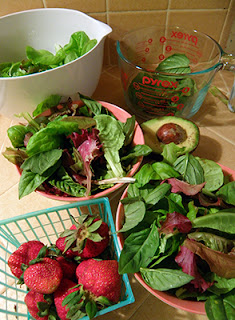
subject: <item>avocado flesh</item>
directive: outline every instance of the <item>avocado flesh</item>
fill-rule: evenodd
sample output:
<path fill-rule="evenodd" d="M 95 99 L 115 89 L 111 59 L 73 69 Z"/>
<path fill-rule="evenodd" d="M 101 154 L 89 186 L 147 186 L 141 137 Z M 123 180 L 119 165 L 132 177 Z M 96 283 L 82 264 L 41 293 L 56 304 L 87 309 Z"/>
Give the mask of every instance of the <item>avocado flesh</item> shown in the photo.
<path fill-rule="evenodd" d="M 184 153 L 193 151 L 197 146 L 199 142 L 200 133 L 197 125 L 191 121 L 181 118 L 174 116 L 165 116 L 163 117 L 155 118 L 147 121 L 141 124 L 141 127 L 143 131 L 145 142 L 153 151 L 154 153 L 161 154 L 163 150 L 164 145 L 157 137 L 157 133 L 158 129 L 162 127 L 165 124 L 174 123 L 182 127 L 186 131 L 187 137 L 183 142 L 176 145 L 180 147 L 185 147 Z"/>

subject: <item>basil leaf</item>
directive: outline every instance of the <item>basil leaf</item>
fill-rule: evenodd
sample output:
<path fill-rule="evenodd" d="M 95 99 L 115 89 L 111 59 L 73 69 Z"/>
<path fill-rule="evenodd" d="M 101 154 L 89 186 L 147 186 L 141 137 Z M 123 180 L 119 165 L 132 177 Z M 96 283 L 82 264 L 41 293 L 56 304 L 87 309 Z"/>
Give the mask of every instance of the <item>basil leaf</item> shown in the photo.
<path fill-rule="evenodd" d="M 63 151 L 64 150 L 58 149 L 55 149 L 48 151 L 37 154 L 25 160 L 21 167 L 21 169 L 33 172 L 33 173 L 37 173 L 41 175 L 47 170 L 51 167 L 61 158 Z"/>
<path fill-rule="evenodd" d="M 174 163 L 174 169 L 180 173 L 185 181 L 186 181 L 190 184 L 195 185 L 203 183 L 205 181 L 204 176 L 204 172 L 202 167 L 197 159 L 192 155 L 188 153 L 187 154 L 180 156 Z"/>
<path fill-rule="evenodd" d="M 221 167 L 215 162 L 211 160 L 206 159 L 202 159 L 198 157 L 195 158 L 198 160 L 204 171 L 204 176 L 206 184 L 204 188 L 205 189 L 212 192 L 217 190 L 223 185 L 224 181 L 224 175 Z"/>
<path fill-rule="evenodd" d="M 146 145 L 135 145 L 131 150 L 127 152 L 125 156 L 121 157 L 121 161 L 127 166 L 129 164 L 134 160 L 138 161 L 137 160 L 137 158 L 141 156 L 145 156 L 149 155 L 152 151 L 152 149 Z"/>
<path fill-rule="evenodd" d="M 154 223 L 150 228 L 145 229 L 135 233 L 131 233 L 125 240 L 123 248 L 121 252 L 119 263 L 119 274 L 130 273 L 134 273 L 139 271 L 141 267 L 147 267 L 152 257 L 155 253 L 158 247 L 159 243 L 159 238 L 158 229 Z"/>
<path fill-rule="evenodd" d="M 224 232 L 234 234 L 235 232 L 235 213 L 234 209 L 230 210 L 230 209 L 221 210 L 215 213 L 213 213 L 203 216 L 197 218 L 192 221 L 192 227 L 195 228 L 209 228 L 218 230 Z"/>
<path fill-rule="evenodd" d="M 147 163 L 145 164 L 144 164 L 136 175 L 134 176 L 136 180 L 136 182 L 135 184 L 137 188 L 139 188 L 145 185 L 151 181 L 154 180 L 161 180 L 160 176 L 159 176 L 153 168 L 151 164 Z"/>
<path fill-rule="evenodd" d="M 8 136 L 10 140 L 13 147 L 15 148 L 24 147 L 24 140 L 26 133 L 30 132 L 30 129 L 27 127 L 23 125 L 15 125 L 8 128 L 7 133 Z"/>
<path fill-rule="evenodd" d="M 185 215 L 187 213 L 183 205 L 182 200 L 182 196 L 180 194 L 174 193 L 170 193 L 170 194 L 167 198 L 169 206 L 169 213 L 177 212 L 182 214 Z"/>
<path fill-rule="evenodd" d="M 127 119 L 123 126 L 123 132 L 125 136 L 124 146 L 126 146 L 130 144 L 132 142 L 135 129 L 135 123 L 136 119 L 134 115 L 132 117 L 128 118 Z"/>
<path fill-rule="evenodd" d="M 125 232 L 131 229 L 137 225 L 138 225 L 138 223 L 142 221 L 145 215 L 145 211 L 146 211 L 144 202 L 142 201 L 135 201 L 135 202 L 124 205 L 125 218 L 125 222 L 123 226 L 119 232 Z"/>
<path fill-rule="evenodd" d="M 41 175 L 40 174 L 25 170 L 23 170 L 20 178 L 18 190 L 19 190 L 19 199 L 29 194 L 35 190 L 45 181 L 57 170 L 60 165 L 60 161 L 58 161 L 55 165 L 51 167 Z"/>
<path fill-rule="evenodd" d="M 61 96 L 57 95 L 51 95 L 48 97 L 43 101 L 39 104 L 38 104 L 36 108 L 33 112 L 33 116 L 35 117 L 39 115 L 45 111 L 46 110 L 50 109 L 50 108 L 58 105 L 61 99 Z"/>
<path fill-rule="evenodd" d="M 171 166 L 175 162 L 180 155 L 184 154 L 185 147 L 180 147 L 174 143 L 172 141 L 171 143 L 164 145 L 163 146 L 163 152 L 161 154 L 166 162 L 168 162 Z"/>
<path fill-rule="evenodd" d="M 162 199 L 163 199 L 168 192 L 171 188 L 171 185 L 167 184 L 168 183 L 164 183 L 158 186 L 145 197 L 144 198 L 146 204 L 154 205 L 160 201 Z"/>
<path fill-rule="evenodd" d="M 220 197 L 227 203 L 235 206 L 235 181 L 231 181 L 233 182 L 230 182 L 221 187 L 216 193 L 216 196 Z"/>
<path fill-rule="evenodd" d="M 170 165 L 166 163 L 162 162 L 154 162 L 156 163 L 152 164 L 152 167 L 160 177 L 161 179 L 162 180 L 174 177 L 176 178 L 180 176 L 179 172 L 178 172 Z"/>
<path fill-rule="evenodd" d="M 235 278 L 226 279 L 222 277 L 220 277 L 214 273 L 213 273 L 211 278 L 210 281 L 213 282 L 213 285 L 207 290 L 217 295 L 225 294 L 235 289 Z"/>
<path fill-rule="evenodd" d="M 221 297 L 213 296 L 209 296 L 205 303 L 205 307 L 206 313 L 209 319 L 210 320 L 228 320 L 225 310 L 223 302 L 223 300 Z"/>
<path fill-rule="evenodd" d="M 179 74 L 186 73 L 190 73 L 191 71 L 189 66 L 190 62 L 186 55 L 184 54 L 176 53 L 168 57 L 161 62 L 156 69 L 156 71 L 159 71 L 169 73 L 174 73 Z"/>
<path fill-rule="evenodd" d="M 192 280 L 194 279 L 194 277 L 187 274 L 180 270 L 170 269 L 164 268 L 152 269 L 144 268 L 140 268 L 140 272 L 146 284 L 148 285 L 155 290 L 164 291 L 180 287 L 188 283 Z"/>

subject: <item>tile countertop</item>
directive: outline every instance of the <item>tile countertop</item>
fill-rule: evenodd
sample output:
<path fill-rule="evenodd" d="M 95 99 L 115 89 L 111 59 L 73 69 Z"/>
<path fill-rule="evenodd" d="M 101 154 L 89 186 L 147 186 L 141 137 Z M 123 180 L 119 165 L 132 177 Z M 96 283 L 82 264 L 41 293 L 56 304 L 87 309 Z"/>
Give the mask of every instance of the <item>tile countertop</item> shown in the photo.
<path fill-rule="evenodd" d="M 235 114 L 229 112 L 226 106 L 209 93 L 208 94 L 199 112 L 192 119 L 199 127 L 201 135 L 199 145 L 194 152 L 195 155 L 216 161 L 235 170 Z M 130 277 L 131 285 L 135 298 L 135 302 L 118 310 L 100 317 L 99 320 L 141 320 L 166 320 L 170 319 L 175 320 L 187 319 L 194 320 L 206 320 L 207 316 L 193 314 L 171 307 L 154 297 L 137 282 L 134 277 Z M 0 219 L 4 219 L 25 213 L 59 205 L 66 204 L 59 201 L 49 199 L 36 193 L 31 194 L 20 200 L 18 198 L 18 188 L 19 176 L 14 166 L 10 163 L 0 154 Z M 93 96 L 94 99 L 106 101 L 120 106 L 128 111 L 124 99 L 117 65 L 112 67 L 104 67 L 98 86 Z M 0 149 L 2 153 L 10 143 L 6 133 L 8 128 L 16 122 L 5 117 L 0 114 Z M 225 71 L 219 71 L 215 78 L 213 84 L 222 89 L 227 93 L 231 87 L 233 79 L 233 74 Z M 119 199 L 124 188 L 119 191 L 110 197 L 111 206 L 114 217 Z"/>

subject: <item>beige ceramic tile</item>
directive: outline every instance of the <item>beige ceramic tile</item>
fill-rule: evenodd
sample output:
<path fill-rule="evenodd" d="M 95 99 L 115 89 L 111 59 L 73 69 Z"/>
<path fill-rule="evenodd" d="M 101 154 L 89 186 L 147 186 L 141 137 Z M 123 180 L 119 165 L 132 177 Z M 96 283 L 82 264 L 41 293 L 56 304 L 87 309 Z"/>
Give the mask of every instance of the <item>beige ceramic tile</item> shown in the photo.
<path fill-rule="evenodd" d="M 229 48 L 232 52 L 233 53 L 235 54 L 235 43 L 234 39 L 235 31 L 235 0 L 231 0 L 227 16 L 225 22 L 223 30 L 221 34 L 220 41 L 221 46 L 223 47 L 226 52 L 227 47 L 226 49 L 227 40 L 230 39 Z"/>
<path fill-rule="evenodd" d="M 25 10 L 40 8 L 43 8 L 43 0 L 0 0 L 0 16 L 2 16 L 10 13 L 17 12 Z"/>
<path fill-rule="evenodd" d="M 136 310 L 136 311 L 129 320 L 170 320 L 168 319 L 175 320 L 206 320 L 207 318 L 206 316 L 202 315 L 193 314 L 179 309 L 176 309 L 164 303 L 152 295 L 149 295 L 149 296 L 144 302 L 141 307 Z"/>
<path fill-rule="evenodd" d="M 134 277 L 135 276 L 129 276 L 129 278 L 133 293 L 135 298 L 135 302 L 128 305 L 108 314 L 99 317 L 99 320 L 106 320 L 110 319 L 114 320 L 131 319 L 133 314 L 139 307 L 145 303 L 145 301 L 149 295 L 149 294 L 137 281 Z"/>
<path fill-rule="evenodd" d="M 67 204 L 68 202 L 52 200 L 41 195 L 35 192 L 28 195 L 19 200 L 18 197 L 18 183 L 11 188 L 6 192 L 0 196 L 0 219 L 4 219 L 24 214 L 29 212 L 33 212 L 39 210 L 60 205 Z"/>
<path fill-rule="evenodd" d="M 105 0 L 88 0 L 90 1 L 82 0 L 44 0 L 46 7 L 53 7 L 64 8 L 75 9 L 84 12 L 104 12 L 106 9 L 106 4 Z"/>
<path fill-rule="evenodd" d="M 165 24 L 166 20 L 166 11 L 159 11 L 161 12 L 153 11 L 144 12 L 146 11 L 137 12 L 130 12 L 116 13 L 110 12 L 108 15 L 108 23 L 113 29 L 113 31 L 109 38 L 110 40 L 109 45 L 111 64 L 117 64 L 116 46 L 116 40 L 120 39 L 125 33 L 131 30 L 147 26 L 151 23 L 152 24 Z"/>
<path fill-rule="evenodd" d="M 166 12 L 164 11 L 156 12 L 158 11 L 149 11 L 147 12 L 144 11 L 140 12 L 126 12 L 116 13 L 110 12 L 108 15 L 108 21 L 109 25 L 113 28 L 114 32 L 113 33 L 113 39 L 114 37 L 114 33 L 116 37 L 115 39 L 119 38 L 123 33 L 124 32 L 130 31 L 131 29 L 135 29 L 148 26 L 151 24 L 165 24 L 166 20 Z"/>
<path fill-rule="evenodd" d="M 111 68 L 109 72 L 104 71 L 101 77 L 95 92 L 94 91 L 93 98 L 95 99 L 104 101 L 112 103 L 116 105 L 129 111 L 126 107 L 125 104 L 124 97 L 121 85 L 121 81 L 119 77 L 117 76 L 118 74 L 118 69 L 116 68 Z"/>
<path fill-rule="evenodd" d="M 231 0 L 186 0 L 171 0 L 170 3 L 170 9 L 227 9 L 229 6 Z"/>
<path fill-rule="evenodd" d="M 203 32 L 209 35 L 218 41 L 223 27 L 226 16 L 227 10 L 210 10 L 197 11 L 182 10 L 178 11 L 169 11 L 169 15 L 168 24 L 171 25 L 177 25 L 186 27 L 190 29 L 195 29 L 201 32 Z"/>
<path fill-rule="evenodd" d="M 148 0 L 127 0 L 129 1 L 123 0 L 118 0 L 120 1 L 114 0 L 108 0 L 108 10 L 111 11 L 132 11 L 137 10 L 135 11 L 141 10 L 139 11 L 150 10 L 162 10 L 167 9 L 168 5 L 168 0 L 160 0 L 156 1 Z"/>

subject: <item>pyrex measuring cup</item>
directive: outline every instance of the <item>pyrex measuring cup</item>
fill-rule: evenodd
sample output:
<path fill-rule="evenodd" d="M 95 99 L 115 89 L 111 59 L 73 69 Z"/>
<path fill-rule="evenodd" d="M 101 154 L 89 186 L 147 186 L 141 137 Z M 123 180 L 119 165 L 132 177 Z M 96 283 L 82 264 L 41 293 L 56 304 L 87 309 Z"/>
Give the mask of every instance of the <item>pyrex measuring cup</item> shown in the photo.
<path fill-rule="evenodd" d="M 200 108 L 207 94 L 209 88 L 214 76 L 218 70 L 223 69 L 235 71 L 234 56 L 225 53 L 217 42 L 207 35 L 195 30 L 187 30 L 181 27 L 152 26 L 135 30 L 128 33 L 119 41 L 117 41 L 117 49 L 122 82 L 126 103 L 133 112 L 145 119 L 153 118 L 157 116 L 174 115 L 186 118 L 192 117 Z M 229 110 L 234 112 L 235 93 L 233 87 L 228 106 Z"/>

